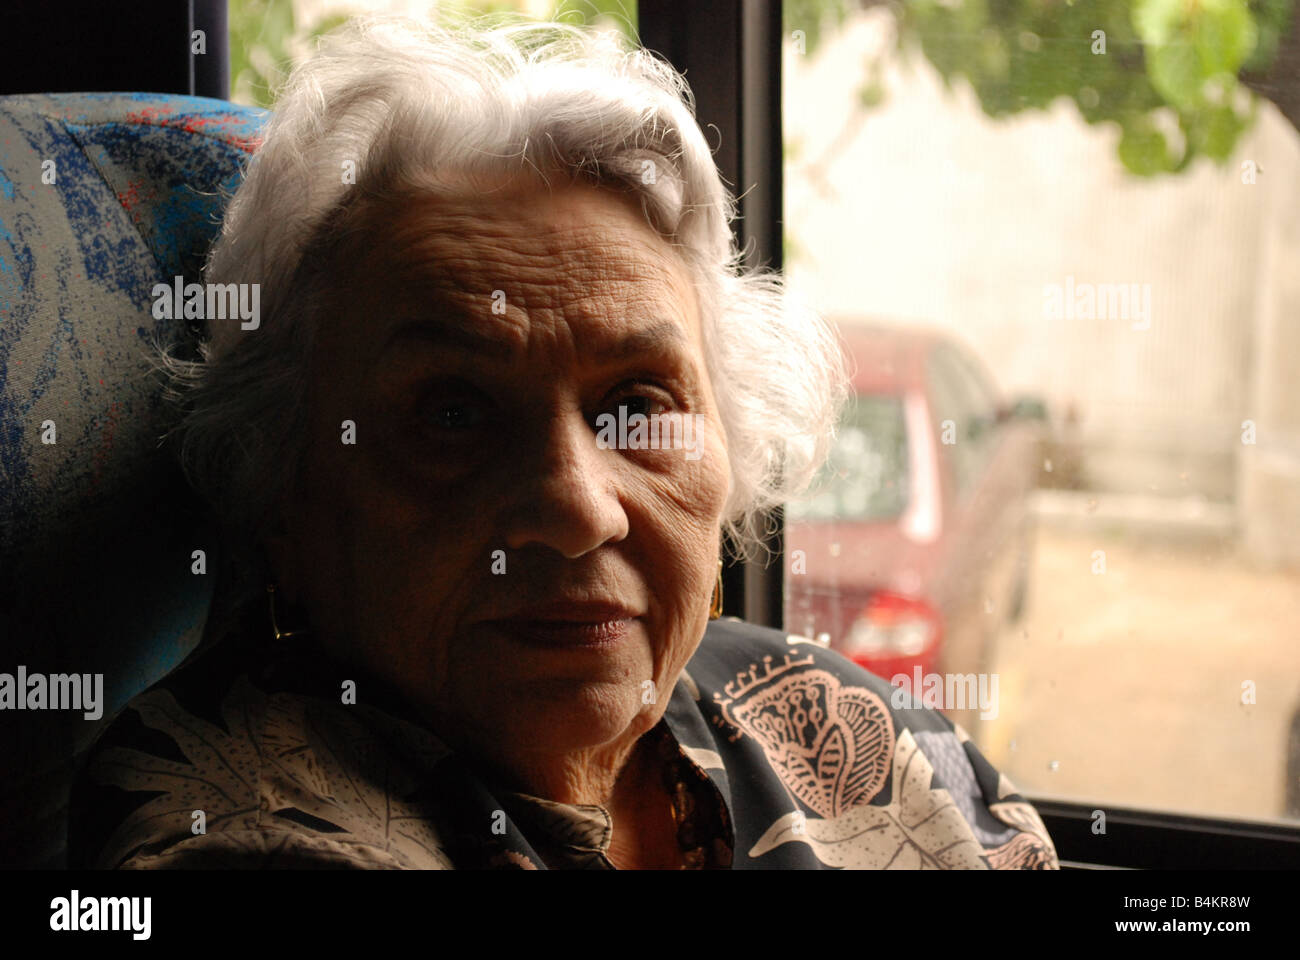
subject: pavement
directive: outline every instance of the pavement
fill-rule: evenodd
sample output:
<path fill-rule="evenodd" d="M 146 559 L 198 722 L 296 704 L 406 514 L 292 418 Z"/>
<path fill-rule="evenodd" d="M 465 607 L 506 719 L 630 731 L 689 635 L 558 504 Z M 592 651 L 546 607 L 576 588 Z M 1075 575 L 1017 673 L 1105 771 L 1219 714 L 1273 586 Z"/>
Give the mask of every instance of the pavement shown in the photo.
<path fill-rule="evenodd" d="M 1219 816 L 1277 820 L 1284 816 L 1287 740 L 1292 717 L 1300 703 L 1300 574 L 1256 569 L 1228 537 L 1162 536 L 1157 529 L 1111 517 L 1089 529 L 1076 522 L 1056 523 L 1044 517 L 1037 533 L 1027 609 L 1020 623 L 1003 631 L 995 658 L 1000 694 L 999 715 L 993 720 L 960 719 L 989 759 L 1024 792 L 1089 802 Z"/>

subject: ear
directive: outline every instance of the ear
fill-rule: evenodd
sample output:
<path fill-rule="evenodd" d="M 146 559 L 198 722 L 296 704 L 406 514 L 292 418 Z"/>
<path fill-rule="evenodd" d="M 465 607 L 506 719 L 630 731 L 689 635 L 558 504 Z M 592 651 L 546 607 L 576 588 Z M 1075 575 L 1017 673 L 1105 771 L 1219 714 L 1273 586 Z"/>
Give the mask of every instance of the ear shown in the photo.
<path fill-rule="evenodd" d="M 275 583 L 278 592 L 287 597 L 294 592 L 291 571 L 293 567 L 291 557 L 293 552 L 287 536 L 271 536 L 264 539 L 263 544 L 267 557 L 272 579 Z"/>
<path fill-rule="evenodd" d="M 294 535 L 287 505 L 281 504 L 277 509 L 274 521 L 262 541 L 272 578 L 275 582 L 277 591 L 287 604 L 298 600 L 299 589 L 298 576 L 300 551 L 298 538 Z"/>

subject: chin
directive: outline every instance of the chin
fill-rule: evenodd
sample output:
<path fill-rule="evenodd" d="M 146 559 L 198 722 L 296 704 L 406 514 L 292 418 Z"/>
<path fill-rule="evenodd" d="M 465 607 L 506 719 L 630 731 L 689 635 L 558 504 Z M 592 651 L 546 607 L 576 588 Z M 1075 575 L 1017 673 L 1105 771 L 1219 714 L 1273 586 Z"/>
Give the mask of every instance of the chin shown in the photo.
<path fill-rule="evenodd" d="M 534 699 L 530 708 L 519 701 L 514 735 L 517 743 L 527 743 L 532 750 L 548 753 L 559 753 L 601 747 L 626 735 L 634 724 L 638 734 L 650 725 L 637 723 L 640 713 L 654 708 L 641 703 L 638 686 L 628 683 L 589 683 L 585 684 L 565 684 L 561 690 L 550 684 L 545 694 Z"/>

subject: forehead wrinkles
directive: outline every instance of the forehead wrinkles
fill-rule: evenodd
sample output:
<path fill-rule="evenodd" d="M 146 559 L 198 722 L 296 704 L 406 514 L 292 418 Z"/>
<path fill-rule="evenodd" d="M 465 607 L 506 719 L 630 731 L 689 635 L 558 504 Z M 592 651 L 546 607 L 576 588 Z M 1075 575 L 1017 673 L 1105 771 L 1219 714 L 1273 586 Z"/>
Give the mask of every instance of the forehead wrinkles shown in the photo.
<path fill-rule="evenodd" d="M 414 200 L 394 217 L 370 216 L 369 244 L 362 238 L 360 256 L 355 262 L 367 276 L 383 275 L 382 289 L 390 298 L 421 304 L 428 298 L 441 298 L 500 327 L 508 342 L 526 340 L 531 320 L 608 321 L 629 314 L 681 320 L 692 338 L 698 337 L 693 288 L 683 262 L 625 198 L 605 191 L 587 195 L 579 207 L 567 210 L 563 201 L 541 205 L 533 195 L 517 206 L 507 195 L 462 199 L 425 196 Z M 493 292 L 499 290 L 506 295 L 506 314 L 492 314 Z"/>
<path fill-rule="evenodd" d="M 553 275 L 558 264 L 574 279 L 589 282 L 630 274 L 633 280 L 657 279 L 673 269 L 675 257 L 665 241 L 627 205 L 627 201 L 612 194 L 580 195 L 569 193 L 580 205 L 568 209 L 562 200 L 541 206 L 534 201 L 516 214 L 507 204 L 481 203 L 473 208 L 430 206 L 402 217 L 394 236 L 398 263 L 414 266 L 478 267 L 482 271 L 518 272 L 521 283 L 541 284 Z"/>

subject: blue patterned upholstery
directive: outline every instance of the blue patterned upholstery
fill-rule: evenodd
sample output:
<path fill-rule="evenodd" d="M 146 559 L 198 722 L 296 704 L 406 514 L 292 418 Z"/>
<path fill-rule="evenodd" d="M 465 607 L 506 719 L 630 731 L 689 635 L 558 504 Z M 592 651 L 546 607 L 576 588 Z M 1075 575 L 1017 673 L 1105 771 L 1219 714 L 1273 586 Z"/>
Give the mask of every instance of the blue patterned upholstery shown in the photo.
<path fill-rule="evenodd" d="M 265 112 L 205 98 L 135 93 L 0 96 L 0 672 L 104 673 L 104 713 L 100 721 L 86 721 L 78 711 L 0 711 L 0 866 L 60 866 L 63 860 L 67 790 L 76 759 L 118 708 L 182 660 L 201 636 L 218 566 L 216 535 L 159 440 L 172 423 L 150 363 L 151 341 L 193 343 L 196 333 L 182 320 L 154 320 L 151 288 L 179 276 L 196 283 L 207 248 L 216 235 L 225 192 L 236 186 L 241 165 L 255 148 Z M 193 550 L 206 551 L 207 575 L 192 573 Z"/>

